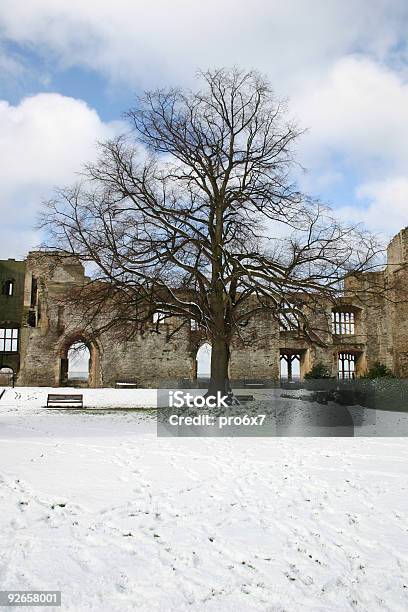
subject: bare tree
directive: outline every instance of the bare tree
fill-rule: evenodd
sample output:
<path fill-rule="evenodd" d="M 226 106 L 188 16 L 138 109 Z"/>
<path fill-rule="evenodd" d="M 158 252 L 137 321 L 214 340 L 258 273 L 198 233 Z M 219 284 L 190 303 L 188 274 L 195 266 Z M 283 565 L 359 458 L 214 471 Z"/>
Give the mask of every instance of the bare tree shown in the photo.
<path fill-rule="evenodd" d="M 229 390 L 228 371 L 231 341 L 251 319 L 265 310 L 290 322 L 295 315 L 303 334 L 311 333 L 307 312 L 325 299 L 335 300 L 342 290 L 345 276 L 373 267 L 378 247 L 373 237 L 355 227 L 345 227 L 336 220 L 325 206 L 300 192 L 292 178 L 296 169 L 295 145 L 301 133 L 296 124 L 288 119 L 286 104 L 275 97 L 267 80 L 256 72 L 221 69 L 202 73 L 203 88 L 195 92 L 172 89 L 146 93 L 126 115 L 132 128 L 126 136 L 101 144 L 98 162 L 87 166 L 82 181 L 73 187 L 59 190 L 47 207 L 43 221 L 49 232 L 49 247 L 75 254 L 94 265 L 93 291 L 87 293 L 90 305 L 110 303 L 111 325 L 127 322 L 133 331 L 142 328 L 156 311 L 164 317 L 177 317 L 181 325 L 189 325 L 192 319 L 212 344 L 210 392 Z M 298 306 L 307 302 L 308 309 Z"/>

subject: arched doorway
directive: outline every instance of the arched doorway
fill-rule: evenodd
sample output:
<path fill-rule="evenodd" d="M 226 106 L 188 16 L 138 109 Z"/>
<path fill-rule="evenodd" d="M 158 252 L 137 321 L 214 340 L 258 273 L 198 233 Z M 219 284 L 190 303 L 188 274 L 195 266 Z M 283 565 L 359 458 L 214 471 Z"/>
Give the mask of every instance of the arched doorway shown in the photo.
<path fill-rule="evenodd" d="M 77 338 L 67 340 L 64 344 L 61 351 L 60 370 L 60 386 L 89 387 L 96 387 L 100 386 L 100 366 L 99 351 L 98 347 L 94 341 L 88 341 L 87 339 L 75 337 Z"/>
<path fill-rule="evenodd" d="M 211 353 L 212 349 L 210 343 L 206 342 L 199 347 L 196 356 L 196 379 L 209 379 L 211 371 Z"/>
<path fill-rule="evenodd" d="M 0 386 L 14 386 L 14 372 L 12 368 L 7 366 L 4 366 L 0 368 Z"/>
<path fill-rule="evenodd" d="M 89 384 L 90 351 L 87 345 L 83 342 L 76 342 L 68 348 L 67 357 L 68 365 L 67 378 L 68 384 Z"/>

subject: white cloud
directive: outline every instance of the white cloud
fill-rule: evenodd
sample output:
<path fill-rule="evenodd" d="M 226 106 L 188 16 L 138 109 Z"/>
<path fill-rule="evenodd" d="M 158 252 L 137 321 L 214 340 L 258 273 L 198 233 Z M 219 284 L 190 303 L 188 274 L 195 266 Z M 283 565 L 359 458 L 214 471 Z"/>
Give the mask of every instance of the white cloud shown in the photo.
<path fill-rule="evenodd" d="M 143 0 L 73 0 L 66 2 L 51 0 L 2 0 L 0 27 L 4 37 L 22 44 L 34 45 L 35 49 L 60 60 L 63 64 L 87 66 L 100 71 L 112 79 L 145 85 L 189 80 L 197 67 L 238 64 L 249 67 L 254 66 L 267 72 L 274 80 L 278 89 L 286 93 L 293 87 L 325 69 L 338 58 L 362 48 L 374 57 L 383 58 L 391 53 L 405 33 L 405 26 L 408 10 L 405 0 L 361 0 L 357 3 L 340 0 L 314 0 L 313 4 L 300 0 L 254 0 L 250 3 L 244 0 L 208 0 L 201 2 L 186 0 L 156 0 L 150 3 Z"/>
<path fill-rule="evenodd" d="M 404 176 L 398 176 L 380 180 L 365 183 L 359 186 L 356 193 L 357 198 L 365 203 L 363 207 L 359 208 L 347 206 L 339 209 L 339 213 L 343 219 L 347 221 L 362 222 L 373 230 L 383 234 L 389 239 L 401 229 L 408 226 L 408 177 Z"/>
<path fill-rule="evenodd" d="M 311 170 L 302 181 L 310 191 L 319 191 L 329 185 L 335 195 L 337 187 L 347 186 L 347 191 L 355 194 L 353 204 L 337 200 L 341 215 L 348 220 L 365 222 L 369 228 L 383 232 L 389 235 L 408 225 L 408 179 L 406 175 L 408 164 L 408 83 L 402 74 L 366 58 L 353 56 L 342 59 L 335 63 L 327 77 L 317 80 L 305 91 L 292 100 L 292 107 L 310 130 L 303 140 L 300 150 L 303 163 Z"/>
<path fill-rule="evenodd" d="M 234 64 L 261 69 L 269 76 L 278 94 L 290 94 L 292 107 L 302 126 L 311 127 L 300 148 L 301 160 L 311 170 L 303 181 L 309 191 L 338 194 L 342 192 L 355 193 L 354 204 L 334 198 L 337 205 L 355 219 L 365 219 L 371 227 L 378 228 L 385 210 L 394 212 L 387 215 L 387 228 L 406 224 L 404 175 L 408 164 L 408 87 L 403 67 L 407 59 L 405 42 L 408 19 L 408 3 L 404 0 L 362 0 L 355 2 L 340 0 L 316 0 L 312 3 L 299 0 L 208 0 L 204 2 L 157 0 L 150 2 L 143 0 L 73 0 L 66 2 L 51 0 L 2 0 L 0 36 L 44 56 L 47 67 L 76 66 L 94 69 L 107 77 L 113 85 L 126 83 L 131 88 L 190 82 L 197 67 Z M 51 185 L 69 182 L 82 161 L 92 157 L 92 143 L 103 138 L 115 127 L 104 125 L 96 113 L 79 101 L 55 95 L 39 96 L 26 99 L 16 108 L 0 102 L 0 150 L 6 163 L 0 166 L 0 205 L 4 211 L 8 203 L 15 202 L 14 220 L 31 218 L 41 196 L 47 196 Z M 19 65 L 2 62 L 17 73 Z"/>
<path fill-rule="evenodd" d="M 303 144 L 303 153 L 309 157 L 317 157 L 323 159 L 329 154 L 340 154 L 350 163 L 358 163 L 366 169 L 377 170 L 378 164 L 386 164 L 400 169 L 405 168 L 408 162 L 408 84 L 402 76 L 379 64 L 365 58 L 352 56 L 342 59 L 335 63 L 327 77 L 311 84 L 307 91 L 303 92 L 292 100 L 292 106 L 304 124 L 311 128 Z"/>
<path fill-rule="evenodd" d="M 0 213 L 2 221 L 2 239 L 0 257 L 20 256 L 39 242 L 39 238 L 32 229 L 42 200 L 50 196 L 54 185 L 64 185 L 74 180 L 76 172 L 80 170 L 82 163 L 95 157 L 95 141 L 111 137 L 123 127 L 118 123 L 105 124 L 100 119 L 96 111 L 90 108 L 82 101 L 56 94 L 40 94 L 23 99 L 18 106 L 12 106 L 4 101 L 0 101 L 0 157 L 2 161 L 0 165 Z"/>

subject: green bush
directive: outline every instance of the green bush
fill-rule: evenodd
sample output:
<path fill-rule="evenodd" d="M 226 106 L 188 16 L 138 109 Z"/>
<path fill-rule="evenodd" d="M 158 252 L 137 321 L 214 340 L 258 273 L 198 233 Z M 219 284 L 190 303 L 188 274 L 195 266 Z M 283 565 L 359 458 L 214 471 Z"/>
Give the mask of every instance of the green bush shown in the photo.
<path fill-rule="evenodd" d="M 304 378 L 307 379 L 321 379 L 332 378 L 332 375 L 327 367 L 321 362 L 316 362 L 313 366 L 309 372 L 305 374 Z"/>
<path fill-rule="evenodd" d="M 379 362 L 375 362 L 365 375 L 361 378 L 371 379 L 384 378 L 396 378 L 392 372 L 388 367 L 383 364 Z"/>

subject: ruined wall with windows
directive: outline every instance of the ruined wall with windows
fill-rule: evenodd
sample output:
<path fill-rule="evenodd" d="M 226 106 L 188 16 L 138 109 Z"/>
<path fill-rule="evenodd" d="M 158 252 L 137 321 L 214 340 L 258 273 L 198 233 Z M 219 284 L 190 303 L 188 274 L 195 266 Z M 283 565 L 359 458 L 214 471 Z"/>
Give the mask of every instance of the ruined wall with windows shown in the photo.
<path fill-rule="evenodd" d="M 385 283 L 392 288 L 391 297 L 387 302 L 380 330 L 379 340 L 381 347 L 381 351 L 384 355 L 384 363 L 400 377 L 408 377 L 408 305 L 406 300 L 401 300 L 400 296 L 408 286 L 408 227 L 398 233 L 389 244 L 388 251 L 388 264 L 385 274 Z"/>
<path fill-rule="evenodd" d="M 168 320 L 160 326 L 160 334 L 150 333 L 138 334 L 131 340 L 118 341 L 116 334 L 109 331 L 95 335 L 87 325 L 84 329 L 84 314 L 79 304 L 70 304 L 62 299 L 65 293 L 83 285 L 85 281 L 83 266 L 73 258 L 60 262 L 57 258 L 34 252 L 29 254 L 26 261 L 26 288 L 35 286 L 36 294 L 33 300 L 29 290 L 26 295 L 27 304 L 31 305 L 31 321 L 25 320 L 26 339 L 20 346 L 20 368 L 17 381 L 21 385 L 59 386 L 67 384 L 67 357 L 70 346 L 81 341 L 88 347 L 90 355 L 89 374 L 89 386 L 113 386 L 119 381 L 135 381 L 146 386 L 153 386 L 157 379 L 170 381 L 179 378 L 181 373 L 188 377 L 192 368 L 193 357 L 190 353 L 190 331 L 182 331 L 172 338 L 168 338 L 175 322 Z"/>
<path fill-rule="evenodd" d="M 64 303 L 61 299 L 66 292 L 84 285 L 86 280 L 83 265 L 72 257 L 62 263 L 55 257 L 32 251 L 24 262 L 9 260 L 0 262 L 0 368 L 11 367 L 15 373 L 18 385 L 55 386 L 68 384 L 68 354 L 73 344 L 80 343 L 87 347 L 90 358 L 87 384 L 94 387 L 115 385 L 119 383 L 153 387 L 183 381 L 186 385 L 197 377 L 196 354 L 207 339 L 199 327 L 186 325 L 174 333 L 180 322 L 175 319 L 152 321 L 152 329 L 136 333 L 132 339 L 120 339 L 111 331 L 96 333 L 84 328 L 84 318 L 81 306 Z M 231 349 L 230 376 L 233 380 L 254 380 L 275 381 L 281 378 L 301 378 L 318 362 L 322 362 L 332 375 L 347 378 L 359 376 L 377 361 L 386 364 L 397 376 L 408 377 L 408 302 L 397 298 L 398 287 L 408 288 L 408 228 L 396 235 L 388 247 L 388 264 L 383 271 L 360 274 L 347 281 L 343 298 L 335 305 L 322 303 L 320 310 L 308 313 L 312 330 L 309 338 L 298 333 L 296 313 L 290 303 L 281 319 L 274 318 L 269 312 L 250 319 L 234 338 Z M 382 289 L 394 287 L 386 299 Z M 308 310 L 307 302 L 298 307 Z M 354 297 L 357 284 L 359 298 Z M 154 326 L 160 333 L 153 333 Z"/>
<path fill-rule="evenodd" d="M 17 372 L 20 366 L 20 354 L 19 349 L 21 341 L 21 334 L 24 333 L 24 320 L 25 316 L 24 303 L 25 271 L 26 267 L 25 262 L 17 261 L 13 259 L 10 259 L 0 262 L 0 371 L 8 369 Z"/>

